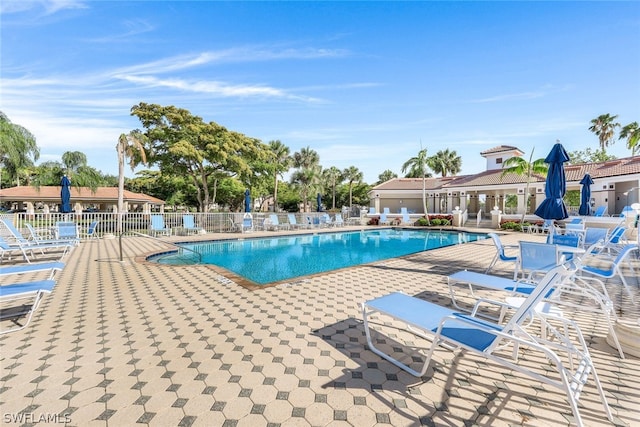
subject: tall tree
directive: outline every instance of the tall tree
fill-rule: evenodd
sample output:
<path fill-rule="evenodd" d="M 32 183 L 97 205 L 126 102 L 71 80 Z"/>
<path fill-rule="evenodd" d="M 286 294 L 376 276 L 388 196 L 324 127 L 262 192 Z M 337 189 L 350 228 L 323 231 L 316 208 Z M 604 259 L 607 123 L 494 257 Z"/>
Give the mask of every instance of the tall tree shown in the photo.
<path fill-rule="evenodd" d="M 66 174 L 70 176 L 79 169 L 79 168 L 88 164 L 86 155 L 82 152 L 78 151 L 68 151 L 63 153 L 62 158 L 62 163 L 64 167 Z"/>
<path fill-rule="evenodd" d="M 4 169 L 10 181 L 15 181 L 16 185 L 20 185 L 19 177 L 21 169 L 33 166 L 34 162 L 38 160 L 40 153 L 39 147 L 37 146 L 35 137 L 25 128 L 19 125 L 12 123 L 4 113 L 0 111 L 0 168 Z"/>
<path fill-rule="evenodd" d="M 354 185 L 361 183 L 363 179 L 363 174 L 358 168 L 354 166 L 349 166 L 351 167 L 346 168 L 343 172 L 344 179 L 348 182 L 349 192 L 349 207 L 351 208 L 353 205 L 353 189 Z"/>
<path fill-rule="evenodd" d="M 376 184 L 376 185 L 390 180 L 398 177 L 398 175 L 392 171 L 388 169 L 384 171 L 378 176 L 378 180 Z"/>
<path fill-rule="evenodd" d="M 271 157 L 274 182 L 274 212 L 277 211 L 278 203 L 278 182 L 284 172 L 288 171 L 292 161 L 290 154 L 290 149 L 279 140 L 273 140 L 268 143 L 272 158 Z"/>
<path fill-rule="evenodd" d="M 293 166 L 298 169 L 291 175 L 291 182 L 299 189 L 305 212 L 309 205 L 309 198 L 312 192 L 317 192 L 320 188 L 321 168 L 319 164 L 319 156 L 317 152 L 307 147 L 293 154 Z"/>
<path fill-rule="evenodd" d="M 336 188 L 344 180 L 343 172 L 336 167 L 333 166 L 329 168 L 322 171 L 323 181 L 327 182 L 332 192 L 332 209 L 336 209 Z"/>
<path fill-rule="evenodd" d="M 588 129 L 598 136 L 601 150 L 605 151 L 607 147 L 615 142 L 614 138 L 615 130 L 621 126 L 616 120 L 618 116 L 617 115 L 603 114 L 590 121 L 591 125 Z"/>
<path fill-rule="evenodd" d="M 268 148 L 256 139 L 248 137 L 240 133 L 228 130 L 224 127 L 214 122 L 205 123 L 200 117 L 193 115 L 187 110 L 171 106 L 164 107 L 156 104 L 141 103 L 132 107 L 131 114 L 139 118 L 145 130 L 147 159 L 150 164 L 159 166 L 162 172 L 190 177 L 195 188 L 200 212 L 206 212 L 215 199 L 211 200 L 209 183 L 218 181 L 210 180 L 213 175 L 231 177 L 236 176 L 244 182 L 250 182 L 255 172 L 252 167 L 259 158 L 266 162 Z"/>
<path fill-rule="evenodd" d="M 124 212 L 124 182 L 125 178 L 124 174 L 125 162 L 127 158 L 129 162 L 132 172 L 138 163 L 146 163 L 146 153 L 144 149 L 144 135 L 138 130 L 132 131 L 127 134 L 120 134 L 116 148 L 118 159 L 118 194 L 117 209 L 118 213 L 117 218 L 117 232 L 122 233 L 122 216 Z"/>
<path fill-rule="evenodd" d="M 570 160 L 571 164 L 590 163 L 602 162 L 610 160 L 616 159 L 616 156 L 607 154 L 606 151 L 598 149 L 594 150 L 588 147 L 584 150 L 577 150 L 569 153 Z"/>
<path fill-rule="evenodd" d="M 430 166 L 430 159 L 427 155 L 427 148 L 421 148 L 417 155 L 409 159 L 402 166 L 402 172 L 405 173 L 408 169 L 413 176 L 414 177 L 421 177 L 423 186 L 422 196 L 423 204 L 423 208 L 428 226 L 430 223 L 426 199 L 426 180 L 427 176 L 432 176 L 428 173 L 428 169 Z"/>
<path fill-rule="evenodd" d="M 522 215 L 521 223 L 524 223 L 524 219 L 529 205 L 529 191 L 530 183 L 534 175 L 546 176 L 548 168 L 543 159 L 532 160 L 534 149 L 533 148 L 528 161 L 518 156 L 511 157 L 504 162 L 502 167 L 503 169 L 501 176 L 501 180 L 506 174 L 512 174 L 524 176 L 526 180 L 525 193 L 525 208 Z"/>
<path fill-rule="evenodd" d="M 632 151 L 632 156 L 636 156 L 636 151 L 640 151 L 640 143 L 639 145 L 640 138 L 640 127 L 638 122 L 633 122 L 628 124 L 623 127 L 622 128 L 619 135 L 619 139 L 627 139 L 627 147 Z"/>
<path fill-rule="evenodd" d="M 435 172 L 441 174 L 442 178 L 450 175 L 455 175 L 461 171 L 461 157 L 457 155 L 456 151 L 451 151 L 448 149 L 440 150 L 430 159 L 430 164 Z"/>
<path fill-rule="evenodd" d="M 67 151 L 62 154 L 62 167 L 65 173 L 70 179 L 73 186 L 78 188 L 83 187 L 88 187 L 94 192 L 103 182 L 103 178 L 101 172 L 88 165 L 87 157 L 83 152 L 77 151 Z M 58 177 L 58 183 L 55 185 L 59 185 L 61 177 Z"/>

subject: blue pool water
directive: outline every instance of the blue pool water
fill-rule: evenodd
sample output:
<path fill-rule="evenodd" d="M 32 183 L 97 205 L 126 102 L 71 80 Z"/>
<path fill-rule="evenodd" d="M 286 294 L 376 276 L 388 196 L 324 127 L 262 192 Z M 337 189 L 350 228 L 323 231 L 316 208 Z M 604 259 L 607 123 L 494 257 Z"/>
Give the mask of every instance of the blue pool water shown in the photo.
<path fill-rule="evenodd" d="M 190 243 L 184 243 L 179 245 L 202 254 L 202 263 L 215 265 L 231 271 L 257 284 L 262 285 L 294 278 L 406 255 L 432 249 L 484 239 L 487 235 L 463 232 L 383 229 L 374 230 L 301 235 Z M 164 264 L 180 265 L 194 262 L 188 251 L 151 257 L 149 260 Z"/>

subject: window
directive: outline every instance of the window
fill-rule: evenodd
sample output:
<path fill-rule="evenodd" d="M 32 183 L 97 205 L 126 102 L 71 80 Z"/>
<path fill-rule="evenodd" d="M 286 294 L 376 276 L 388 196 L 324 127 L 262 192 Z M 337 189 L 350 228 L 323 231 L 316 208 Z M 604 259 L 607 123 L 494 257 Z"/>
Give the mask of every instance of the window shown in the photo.
<path fill-rule="evenodd" d="M 502 158 L 496 158 L 496 164 L 501 164 L 503 160 Z"/>

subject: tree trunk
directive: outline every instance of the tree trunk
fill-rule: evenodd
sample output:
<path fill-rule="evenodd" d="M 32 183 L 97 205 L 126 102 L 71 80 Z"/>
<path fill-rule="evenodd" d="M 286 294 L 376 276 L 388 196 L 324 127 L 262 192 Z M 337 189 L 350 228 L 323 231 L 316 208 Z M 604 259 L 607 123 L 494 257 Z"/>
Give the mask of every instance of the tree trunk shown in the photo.
<path fill-rule="evenodd" d="M 124 195 L 124 164 L 125 160 L 124 151 L 125 148 L 122 142 L 117 143 L 118 165 L 118 190 L 117 213 L 117 230 L 118 234 L 122 233 L 123 229 L 122 225 L 123 219 Z"/>

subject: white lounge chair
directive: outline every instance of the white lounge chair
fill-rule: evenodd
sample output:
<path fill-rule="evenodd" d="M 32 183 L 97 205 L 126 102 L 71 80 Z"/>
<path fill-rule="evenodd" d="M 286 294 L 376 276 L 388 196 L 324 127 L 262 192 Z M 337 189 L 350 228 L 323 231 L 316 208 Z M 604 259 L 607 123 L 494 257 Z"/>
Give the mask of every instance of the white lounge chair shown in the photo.
<path fill-rule="evenodd" d="M 494 291 L 502 291 L 506 292 L 510 295 L 520 294 L 521 295 L 529 295 L 534 288 L 534 284 L 500 277 L 471 271 L 463 270 L 448 276 L 447 280 L 452 303 L 459 310 L 469 311 L 468 309 L 459 305 L 456 290 L 461 285 L 468 287 L 471 298 L 479 299 L 480 297 L 475 295 L 474 290 L 477 288 Z"/>
<path fill-rule="evenodd" d="M 333 224 L 336 227 L 344 227 L 345 223 L 344 221 L 341 213 L 336 213 L 334 217 Z"/>
<path fill-rule="evenodd" d="M 251 214 L 252 213 L 245 213 L 243 216 L 241 228 L 241 232 L 243 233 L 248 232 L 252 232 L 254 229 L 253 222 L 253 218 Z"/>
<path fill-rule="evenodd" d="M 617 317 L 614 305 L 610 298 L 602 281 L 594 278 L 574 276 L 560 286 L 549 291 L 544 302 L 539 303 L 536 309 L 541 312 L 552 313 L 558 316 L 563 316 L 563 311 L 552 306 L 571 307 L 580 311 L 586 311 L 598 314 L 607 324 L 610 336 L 619 352 L 621 358 L 624 358 L 624 353 L 614 328 Z M 520 306 L 527 295 L 531 293 L 535 286 L 533 283 L 516 281 L 491 275 L 464 270 L 448 276 L 447 280 L 452 303 L 457 309 L 469 311 L 469 309 L 458 304 L 458 291 L 461 285 L 469 288 L 469 297 L 479 300 L 480 296 L 475 294 L 474 290 L 481 289 L 491 291 L 501 291 L 505 293 L 505 301 L 510 305 Z M 505 313 L 501 311 L 494 319 L 501 319 Z M 590 304 L 584 297 L 591 299 Z"/>
<path fill-rule="evenodd" d="M 68 242 L 45 243 L 41 244 L 32 242 L 33 243 L 15 242 L 10 244 L 0 236 L 0 260 L 4 259 L 4 254 L 10 254 L 13 252 L 20 252 L 26 262 L 31 263 L 33 257 L 35 257 L 34 252 L 37 250 L 44 255 L 46 251 L 56 250 L 62 252 L 59 254 L 55 254 L 58 259 L 62 259 L 74 246 Z"/>
<path fill-rule="evenodd" d="M 583 426 L 578 404 L 579 396 L 591 374 L 608 419 L 614 420 L 584 339 L 578 325 L 567 319 L 554 317 L 554 324 L 549 323 L 544 313 L 535 312 L 535 308 L 550 290 L 560 285 L 575 273 L 576 269 L 558 266 L 547 273 L 513 314 L 507 323 L 502 325 L 481 319 L 475 316 L 481 303 L 490 303 L 484 299 L 480 301 L 470 315 L 460 313 L 427 301 L 396 292 L 362 303 L 362 312 L 367 343 L 369 349 L 398 367 L 415 376 L 421 377 L 426 373 L 436 349 L 441 346 L 447 349 L 462 349 L 484 357 L 507 368 L 530 376 L 540 382 L 557 388 L 566 393 L 576 425 Z M 376 324 L 385 325 L 387 317 L 392 320 L 392 328 L 399 324 L 405 325 L 404 331 L 432 342 L 418 370 L 376 346 L 377 340 L 372 339 L 371 315 L 380 315 L 382 321 Z M 528 367 L 526 363 L 518 364 L 517 351 L 525 348 L 530 352 L 536 352 L 547 358 L 548 364 L 544 370 Z M 526 329 L 534 315 L 552 335 L 552 340 L 536 337 Z M 415 353 L 402 351 L 400 355 L 412 361 L 416 361 Z M 559 329 L 555 327 L 556 322 L 562 324 Z M 569 336 L 575 337 L 574 342 L 570 341 Z M 499 306 L 505 303 L 492 302 Z M 571 335 L 567 334 L 568 329 L 572 331 Z"/>
<path fill-rule="evenodd" d="M 307 228 L 308 227 L 304 224 L 298 224 L 296 216 L 292 213 L 288 213 L 287 216 L 290 228 L 293 229 Z"/>
<path fill-rule="evenodd" d="M 266 222 L 265 225 L 266 229 L 275 231 L 282 230 L 288 230 L 289 228 L 289 224 L 279 223 L 279 219 L 277 214 L 270 214 L 269 216 L 269 220 L 268 225 Z"/>
<path fill-rule="evenodd" d="M 12 332 L 25 328 L 29 324 L 43 297 L 52 291 L 55 285 L 54 274 L 64 268 L 64 263 L 60 262 L 51 262 L 47 263 L 31 264 L 25 265 L 4 267 L 0 268 L 0 274 L 3 278 L 3 283 L 0 287 L 0 320 L 13 319 L 14 326 L 4 330 L 0 330 L 0 334 Z M 19 281 L 19 275 L 28 273 L 49 272 L 48 278 L 42 280 L 13 282 L 6 284 L 4 282 L 7 276 L 18 276 Z M 22 324 L 17 320 L 24 317 L 24 320 Z"/>

